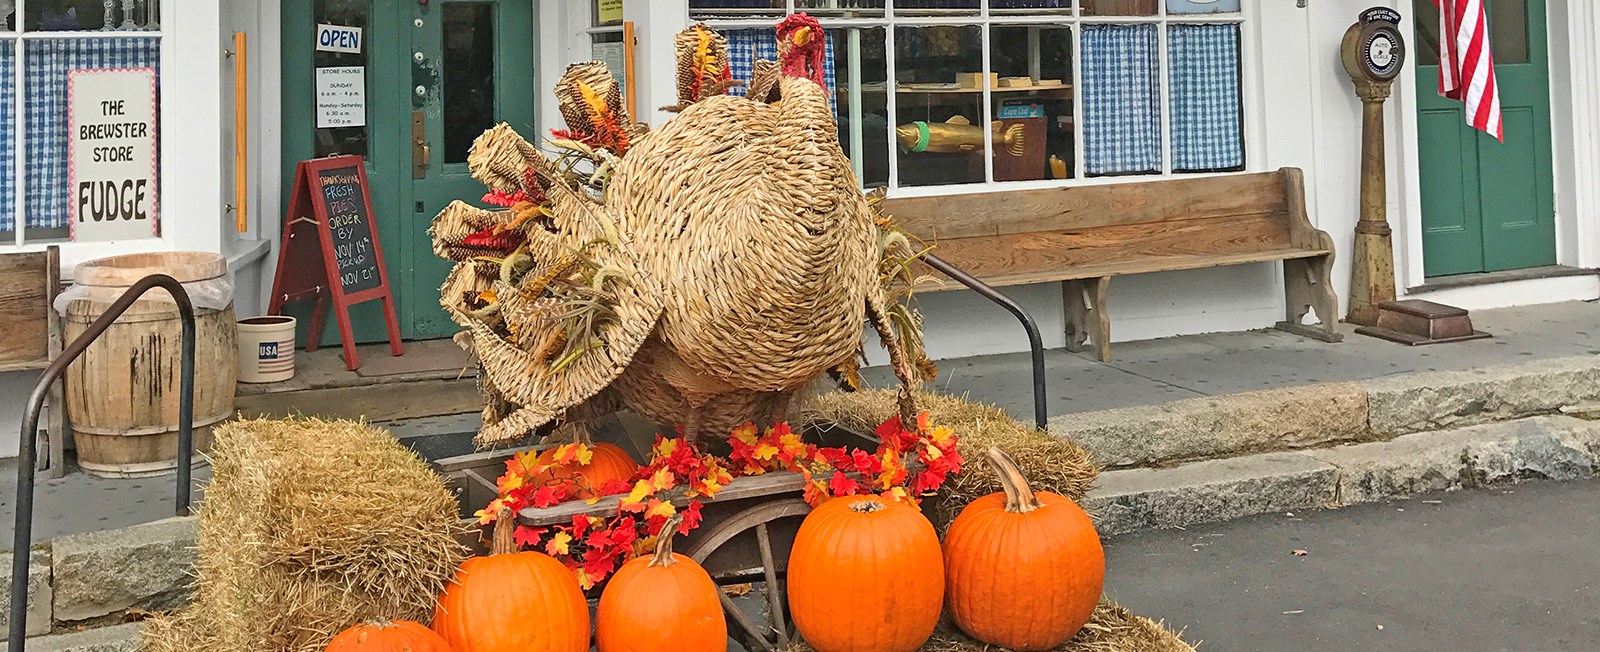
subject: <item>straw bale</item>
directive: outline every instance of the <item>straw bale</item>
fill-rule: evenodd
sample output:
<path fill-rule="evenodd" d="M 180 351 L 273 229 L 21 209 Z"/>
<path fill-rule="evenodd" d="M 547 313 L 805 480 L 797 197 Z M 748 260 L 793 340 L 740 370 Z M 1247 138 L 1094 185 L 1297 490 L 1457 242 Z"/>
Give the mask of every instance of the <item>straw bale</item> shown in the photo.
<path fill-rule="evenodd" d="M 1089 623 L 1072 639 L 1055 648 L 1053 652 L 1194 652 L 1195 648 L 1182 640 L 1179 635 L 1167 629 L 1160 623 L 1135 615 L 1112 602 L 1103 600 Z M 920 652 L 1004 652 L 1005 648 L 976 642 L 950 627 L 948 623 L 942 623 L 931 639 L 920 648 Z M 803 643 L 797 643 L 784 652 L 812 652 L 812 648 Z"/>
<path fill-rule="evenodd" d="M 292 652 L 321 650 L 335 633 L 355 623 L 374 618 L 426 620 L 465 551 L 456 543 L 457 503 L 440 479 L 424 462 L 382 430 L 354 422 L 312 419 L 262 420 L 232 422 L 218 428 L 212 460 L 214 475 L 200 512 L 200 550 L 198 603 L 176 616 L 158 620 L 145 636 L 147 650 L 266 650 Z"/>
<path fill-rule="evenodd" d="M 935 522 L 942 530 L 966 504 L 981 496 L 1001 491 L 1001 486 L 992 469 L 982 462 L 986 450 L 991 446 L 999 446 L 1013 456 L 1035 490 L 1053 492 L 1079 501 L 1100 471 L 1086 450 L 1073 442 L 1041 432 L 1012 418 L 997 407 L 970 401 L 960 397 L 923 391 L 916 394 L 916 406 L 928 412 L 933 424 L 951 427 L 960 439 L 958 448 L 967 463 L 962 472 L 951 477 L 934 502 Z M 869 433 L 897 411 L 895 390 L 881 389 L 856 392 L 831 392 L 811 397 L 801 409 L 798 422 L 809 424 L 835 424 L 854 431 Z"/>

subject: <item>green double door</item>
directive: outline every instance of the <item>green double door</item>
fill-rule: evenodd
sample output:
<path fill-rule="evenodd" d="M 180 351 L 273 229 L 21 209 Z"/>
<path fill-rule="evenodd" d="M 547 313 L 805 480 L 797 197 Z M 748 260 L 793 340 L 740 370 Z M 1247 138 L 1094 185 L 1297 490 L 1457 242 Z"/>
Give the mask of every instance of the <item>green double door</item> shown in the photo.
<path fill-rule="evenodd" d="M 1431 0 L 1414 0 L 1415 52 L 1417 57 L 1418 135 L 1421 175 L 1424 269 L 1427 277 L 1527 268 L 1556 264 L 1548 53 L 1545 0 L 1485 0 L 1502 113 L 1504 143 L 1465 124 L 1462 103 L 1440 97 L 1437 91 L 1439 16 Z"/>
<path fill-rule="evenodd" d="M 295 161 L 325 156 L 358 155 L 365 158 L 376 222 L 405 339 L 447 338 L 457 330 L 439 306 L 438 289 L 451 265 L 433 255 L 427 229 L 434 215 L 452 200 L 477 201 L 485 188 L 469 176 L 466 159 L 473 138 L 500 121 L 509 123 L 525 134 L 534 135 L 536 45 L 531 0 L 314 0 L 282 3 L 284 194 L 290 191 Z M 346 79 L 358 69 L 365 79 L 364 125 L 343 124 L 318 102 L 318 78 L 332 73 Z M 376 302 L 353 307 L 354 328 L 359 341 L 378 341 L 386 337 Z M 361 28 L 358 40 L 348 28 Z M 318 38 L 330 30 L 338 36 Z M 346 111 L 342 122 L 353 122 Z"/>

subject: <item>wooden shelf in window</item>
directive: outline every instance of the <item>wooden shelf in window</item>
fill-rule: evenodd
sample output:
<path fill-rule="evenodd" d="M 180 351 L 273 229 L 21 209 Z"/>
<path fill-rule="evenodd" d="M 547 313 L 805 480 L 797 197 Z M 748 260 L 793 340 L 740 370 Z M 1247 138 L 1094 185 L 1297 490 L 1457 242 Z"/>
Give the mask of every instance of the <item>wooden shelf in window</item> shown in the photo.
<path fill-rule="evenodd" d="M 982 95 L 982 89 L 970 88 L 917 88 L 901 86 L 896 89 L 899 94 L 958 95 Z M 1030 92 L 1053 93 L 1065 93 L 1070 95 L 1072 88 L 1072 84 L 1046 86 L 1012 87 L 992 88 L 991 93 L 997 95 Z M 861 89 L 863 94 L 882 94 L 886 92 L 886 88 L 882 86 L 868 86 Z M 847 94 L 850 88 L 840 87 L 837 91 L 841 94 Z"/>

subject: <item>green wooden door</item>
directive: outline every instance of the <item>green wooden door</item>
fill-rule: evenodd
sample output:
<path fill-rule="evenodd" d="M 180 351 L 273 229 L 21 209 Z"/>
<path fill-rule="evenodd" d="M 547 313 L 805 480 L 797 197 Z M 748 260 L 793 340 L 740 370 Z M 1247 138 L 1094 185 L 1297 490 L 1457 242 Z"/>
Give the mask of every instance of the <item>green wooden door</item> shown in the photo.
<path fill-rule="evenodd" d="M 1544 0 L 1485 0 L 1501 102 L 1504 143 L 1465 125 L 1462 104 L 1437 95 L 1439 15 L 1431 0 L 1414 0 L 1418 89 L 1418 145 L 1420 153 L 1424 263 L 1425 276 L 1432 277 L 1553 265 L 1556 261 L 1546 10 Z"/>
<path fill-rule="evenodd" d="M 536 45 L 531 0 L 316 0 L 284 4 L 282 16 L 284 193 L 288 194 L 296 160 L 340 154 L 365 156 L 374 209 L 404 335 L 408 340 L 447 337 L 457 330 L 439 306 L 438 290 L 450 266 L 433 255 L 426 231 L 433 216 L 453 199 L 474 201 L 484 193 L 483 186 L 470 178 L 465 160 L 472 139 L 497 122 L 506 121 L 530 136 L 534 134 Z M 366 125 L 358 127 L 323 127 L 318 124 L 316 89 L 317 68 L 363 67 L 366 81 Z M 364 39 L 359 52 L 329 52 L 316 48 L 318 25 L 361 27 Z M 352 316 L 359 341 L 381 341 L 385 333 L 375 304 L 355 306 Z M 419 134 L 426 153 L 414 146 L 413 132 Z"/>

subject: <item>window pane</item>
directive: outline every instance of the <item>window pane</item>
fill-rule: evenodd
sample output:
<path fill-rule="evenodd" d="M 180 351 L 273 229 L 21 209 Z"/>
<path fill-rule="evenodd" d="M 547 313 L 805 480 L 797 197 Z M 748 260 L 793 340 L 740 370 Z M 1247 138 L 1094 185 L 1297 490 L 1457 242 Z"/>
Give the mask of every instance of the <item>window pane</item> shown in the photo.
<path fill-rule="evenodd" d="M 1089 16 L 1152 16 L 1157 14 L 1158 0 L 1082 0 L 1082 14 Z"/>
<path fill-rule="evenodd" d="M 0 0 L 0 32 L 15 32 L 17 28 L 16 21 L 15 0 Z"/>
<path fill-rule="evenodd" d="M 313 130 L 314 152 L 317 157 L 344 155 L 367 156 L 369 151 L 368 127 L 364 126 L 320 127 Z M 373 34 L 368 21 L 368 0 L 314 0 L 313 11 L 315 23 L 360 28 L 365 35 Z M 367 65 L 367 48 L 362 47 L 359 52 L 314 51 L 313 61 L 316 68 L 344 68 L 349 67 L 365 69 Z M 366 79 L 368 87 L 363 90 L 368 98 L 372 98 L 371 79 Z M 307 33 L 308 48 L 313 35 Z"/>
<path fill-rule="evenodd" d="M 982 71 L 981 28 L 974 26 L 896 27 L 897 140 L 900 148 L 898 171 L 900 184 L 909 186 L 984 182 L 985 177 L 982 95 L 984 76 Z"/>
<path fill-rule="evenodd" d="M 1240 0 L 1166 0 L 1168 14 L 1240 13 Z"/>
<path fill-rule="evenodd" d="M 1169 86 L 1171 93 L 1171 150 L 1174 171 L 1209 171 L 1242 169 L 1244 163 L 1240 77 L 1239 28 L 1235 25 L 1190 25 L 1174 24 L 1169 27 Z"/>
<path fill-rule="evenodd" d="M 872 17 L 881 17 L 884 13 L 885 0 L 795 0 L 795 7 L 797 11 L 804 11 L 816 16 L 857 18 Z"/>
<path fill-rule="evenodd" d="M 728 42 L 732 79 L 748 83 L 753 73 L 754 63 L 759 60 L 777 61 L 777 37 L 773 28 L 759 28 L 724 30 L 720 32 Z M 825 42 L 824 81 L 833 107 L 837 115 L 838 106 L 835 53 L 835 43 L 830 39 Z M 743 95 L 748 91 L 744 83 L 730 87 L 728 92 L 733 95 Z"/>
<path fill-rule="evenodd" d="M 690 0 L 689 4 L 691 17 L 696 19 L 724 17 L 778 16 L 784 14 L 784 0 Z"/>
<path fill-rule="evenodd" d="M 1072 0 L 990 0 L 991 12 L 999 14 L 1024 14 L 1055 13 L 1070 14 L 1073 4 Z"/>
<path fill-rule="evenodd" d="M 1488 18 L 1492 53 L 1496 64 L 1509 65 L 1529 63 L 1529 25 L 1527 9 L 1527 0 L 1494 0 L 1488 4 L 1489 13 Z"/>
<path fill-rule="evenodd" d="M 442 20 L 443 64 L 442 84 L 445 157 L 446 163 L 465 163 L 474 138 L 495 125 L 495 37 L 494 4 L 489 2 L 456 2 L 443 4 Z"/>
<path fill-rule="evenodd" d="M 894 4 L 896 13 L 904 15 L 975 15 L 979 12 L 980 0 L 895 0 Z"/>
<path fill-rule="evenodd" d="M 994 115 L 1001 125 L 994 138 L 994 179 L 1000 181 L 1069 178 L 1074 154 L 1071 34 L 1070 28 L 1049 26 L 1007 26 L 991 27 L 991 68 L 1000 78 L 1000 87 L 993 90 Z"/>
<path fill-rule="evenodd" d="M 14 110 L 16 88 L 14 79 L 15 67 L 15 40 L 0 39 L 0 239 L 0 245 L 13 242 L 16 222 L 14 186 L 15 176 L 15 149 L 16 135 Z"/>
<path fill-rule="evenodd" d="M 1160 101 L 1157 28 L 1153 25 L 1085 25 L 1082 37 L 1083 60 L 1082 71 L 1085 153 L 1085 172 L 1091 175 L 1159 172 L 1161 164 L 1160 129 Z"/>
<path fill-rule="evenodd" d="M 869 188 L 886 186 L 888 179 L 890 145 L 888 133 L 889 123 L 887 108 L 887 62 L 885 44 L 885 28 L 857 29 L 828 29 L 830 51 L 836 53 L 833 68 L 838 81 L 837 102 L 841 147 L 856 166 L 862 186 Z"/>
<path fill-rule="evenodd" d="M 67 82 L 68 71 L 147 67 L 156 69 L 159 89 L 160 59 L 160 40 L 155 38 L 74 38 L 29 41 L 25 43 L 25 119 L 27 155 L 25 168 L 26 190 L 23 203 L 26 217 L 26 236 L 29 242 L 67 238 L 70 195 L 68 191 Z"/>
<path fill-rule="evenodd" d="M 26 17 L 25 26 L 28 31 L 100 31 L 123 30 L 159 30 L 159 0 L 113 0 L 109 3 L 98 0 L 27 0 L 26 5 Z M 8 2 L 0 0 L 0 5 L 15 4 L 14 0 Z"/>

